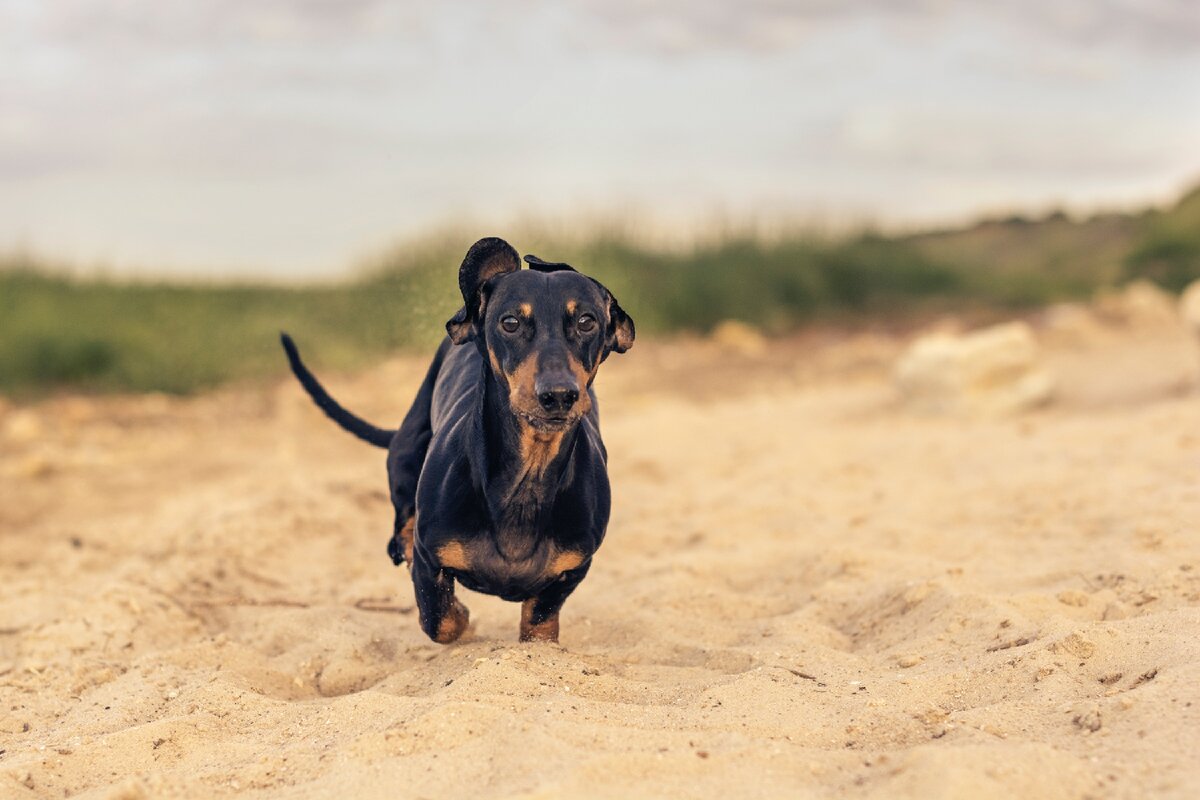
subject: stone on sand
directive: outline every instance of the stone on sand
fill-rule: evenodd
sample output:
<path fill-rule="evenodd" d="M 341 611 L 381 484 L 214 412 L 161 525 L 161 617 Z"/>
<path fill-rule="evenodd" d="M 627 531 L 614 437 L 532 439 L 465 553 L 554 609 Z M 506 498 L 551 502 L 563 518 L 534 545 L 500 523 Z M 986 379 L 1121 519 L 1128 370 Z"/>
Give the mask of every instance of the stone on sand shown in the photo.
<path fill-rule="evenodd" d="M 12 443 L 23 444 L 34 441 L 42 437 L 44 429 L 40 416 L 31 409 L 21 409 L 6 415 L 3 427 L 3 431 L 5 438 Z"/>
<path fill-rule="evenodd" d="M 712 341 L 727 350 L 749 356 L 755 356 L 763 354 L 767 348 L 767 341 L 761 332 L 747 323 L 736 320 L 725 320 L 717 325 L 712 331 L 711 336 Z"/>
<path fill-rule="evenodd" d="M 1105 333 L 1103 325 L 1090 308 L 1080 303 L 1057 303 L 1047 308 L 1041 316 L 1042 334 L 1053 341 L 1070 345 L 1078 345 L 1091 343 L 1103 338 Z"/>
<path fill-rule="evenodd" d="M 1094 307 L 1101 316 L 1134 328 L 1158 328 L 1173 327 L 1178 324 L 1178 313 L 1174 296 L 1149 280 L 1139 279 L 1128 284 L 1118 291 L 1101 293 L 1095 300 Z"/>
<path fill-rule="evenodd" d="M 36 453 L 27 456 L 8 467 L 5 471 L 11 477 L 27 479 L 36 479 L 45 477 L 53 473 L 56 468 L 55 463 L 46 455 L 42 453 Z"/>
<path fill-rule="evenodd" d="M 1051 399 L 1054 388 L 1054 377 L 1041 362 L 1033 332 L 1025 322 L 1012 322 L 961 335 L 938 333 L 921 337 L 908 348 L 898 361 L 895 374 L 897 384 L 908 406 L 915 410 L 929 413 L 963 415 L 1004 415 L 1023 411 L 1042 405 Z"/>

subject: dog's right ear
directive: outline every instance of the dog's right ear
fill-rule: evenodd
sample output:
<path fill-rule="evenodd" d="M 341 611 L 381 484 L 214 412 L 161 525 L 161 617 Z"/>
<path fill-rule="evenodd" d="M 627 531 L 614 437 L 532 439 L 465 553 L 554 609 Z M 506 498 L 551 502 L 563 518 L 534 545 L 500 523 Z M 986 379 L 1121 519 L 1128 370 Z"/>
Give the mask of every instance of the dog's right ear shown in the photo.
<path fill-rule="evenodd" d="M 459 271 L 459 283 L 465 305 L 446 323 L 446 330 L 452 342 L 456 345 L 471 341 L 475 336 L 483 316 L 490 281 L 498 276 L 519 270 L 521 265 L 518 253 L 504 239 L 489 237 L 477 241 L 466 254 Z"/>

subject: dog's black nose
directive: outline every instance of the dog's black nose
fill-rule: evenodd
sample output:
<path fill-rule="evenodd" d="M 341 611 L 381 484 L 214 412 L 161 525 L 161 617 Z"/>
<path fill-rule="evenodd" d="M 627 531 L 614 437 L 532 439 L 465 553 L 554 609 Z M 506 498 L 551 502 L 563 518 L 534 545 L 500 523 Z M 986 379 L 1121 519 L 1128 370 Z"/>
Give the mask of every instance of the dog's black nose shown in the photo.
<path fill-rule="evenodd" d="M 540 404 L 545 411 L 551 413 L 568 411 L 574 406 L 579 397 L 578 389 L 567 387 L 551 387 L 538 392 L 538 399 Z"/>

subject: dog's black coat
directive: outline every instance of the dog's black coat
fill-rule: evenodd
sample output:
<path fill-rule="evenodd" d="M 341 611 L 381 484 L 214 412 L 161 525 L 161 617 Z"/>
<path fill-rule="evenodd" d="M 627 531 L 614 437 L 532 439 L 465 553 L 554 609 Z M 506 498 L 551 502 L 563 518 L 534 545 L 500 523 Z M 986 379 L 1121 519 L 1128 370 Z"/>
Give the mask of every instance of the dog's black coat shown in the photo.
<path fill-rule="evenodd" d="M 467 611 L 454 596 L 455 580 L 471 589 L 523 603 L 520 638 L 557 640 L 559 608 L 590 569 L 591 559 L 604 537 L 610 510 L 610 492 L 592 382 L 600 364 L 612 352 L 625 352 L 634 342 L 634 325 L 607 288 L 567 266 L 525 256 L 532 269 L 521 270 L 517 252 L 501 239 L 477 241 L 465 258 L 458 277 L 465 305 L 447 324 L 448 337 L 440 345 L 409 412 L 397 432 L 378 428 L 348 412 L 329 396 L 303 364 L 289 336 L 281 336 L 294 373 L 319 407 L 343 428 L 370 443 L 388 448 L 388 476 L 396 517 L 388 552 L 396 564 L 409 560 L 422 629 L 435 641 L 446 643 L 457 640 L 467 625 Z"/>

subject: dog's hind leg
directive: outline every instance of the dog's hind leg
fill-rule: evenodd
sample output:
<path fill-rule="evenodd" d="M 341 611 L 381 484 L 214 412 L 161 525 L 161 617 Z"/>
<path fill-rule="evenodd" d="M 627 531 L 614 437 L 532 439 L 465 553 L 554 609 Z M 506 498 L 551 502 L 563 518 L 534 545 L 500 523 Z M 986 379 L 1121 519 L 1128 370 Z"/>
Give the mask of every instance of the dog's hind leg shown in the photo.
<path fill-rule="evenodd" d="M 416 518 L 413 514 L 404 519 L 398 512 L 396 516 L 395 528 L 392 539 L 388 542 L 388 554 L 397 566 L 403 561 L 411 566 L 413 560 L 414 534 Z"/>
<path fill-rule="evenodd" d="M 393 533 L 388 543 L 387 551 L 396 566 L 403 562 L 412 563 L 413 535 L 417 486 L 431 437 L 431 412 L 433 392 L 445 353 L 450 346 L 447 339 L 436 353 L 423 382 L 403 422 L 389 447 L 388 462 L 389 488 L 395 512 Z"/>

